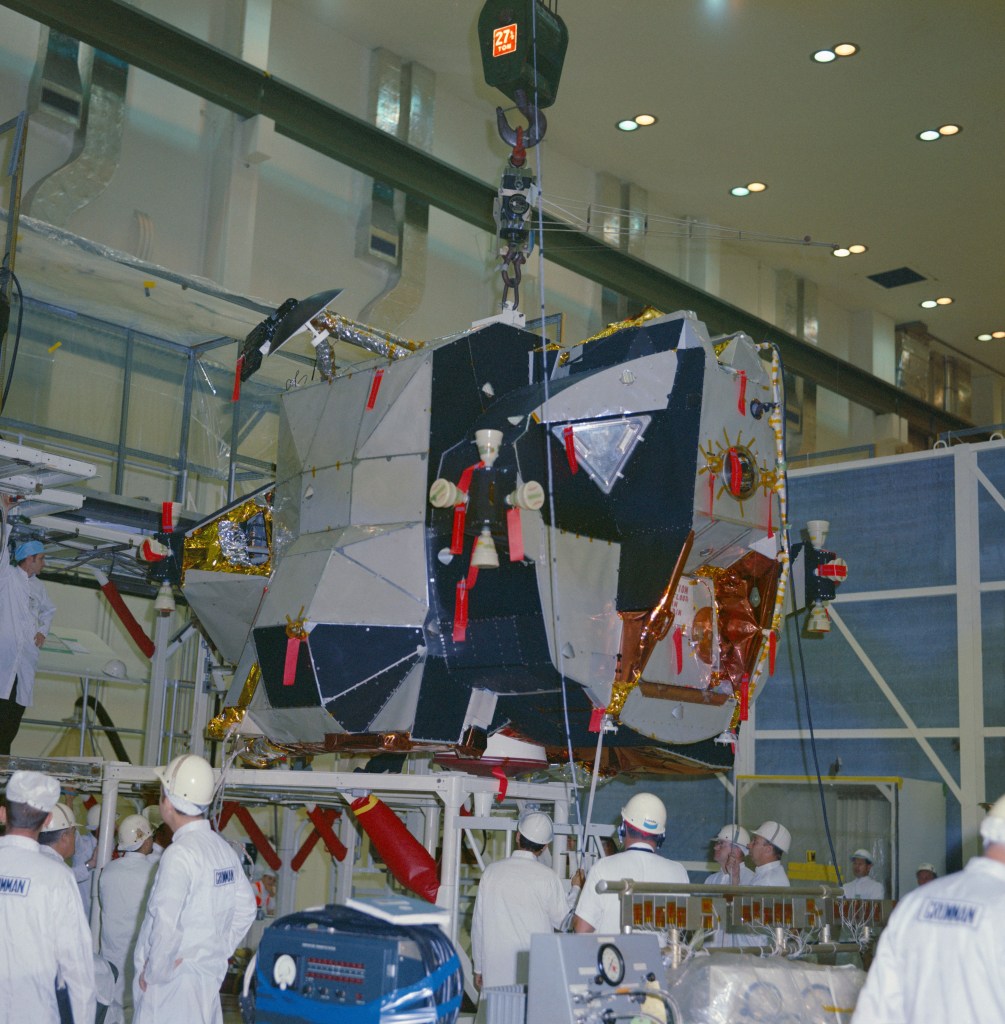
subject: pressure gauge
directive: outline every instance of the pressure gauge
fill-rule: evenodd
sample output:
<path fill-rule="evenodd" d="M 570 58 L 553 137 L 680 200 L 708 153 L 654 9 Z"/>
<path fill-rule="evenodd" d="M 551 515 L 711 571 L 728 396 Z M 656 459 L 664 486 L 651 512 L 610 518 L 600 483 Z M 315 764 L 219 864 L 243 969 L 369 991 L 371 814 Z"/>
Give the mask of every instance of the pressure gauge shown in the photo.
<path fill-rule="evenodd" d="M 602 981 L 612 986 L 618 985 L 622 982 L 625 972 L 625 963 L 623 955 L 613 943 L 604 943 L 599 948 L 597 961 L 598 981 Z"/>
<path fill-rule="evenodd" d="M 285 990 L 295 982 L 297 974 L 297 965 L 295 959 L 288 954 L 281 954 L 276 958 L 273 969 L 273 977 L 275 982 L 281 990 Z"/>

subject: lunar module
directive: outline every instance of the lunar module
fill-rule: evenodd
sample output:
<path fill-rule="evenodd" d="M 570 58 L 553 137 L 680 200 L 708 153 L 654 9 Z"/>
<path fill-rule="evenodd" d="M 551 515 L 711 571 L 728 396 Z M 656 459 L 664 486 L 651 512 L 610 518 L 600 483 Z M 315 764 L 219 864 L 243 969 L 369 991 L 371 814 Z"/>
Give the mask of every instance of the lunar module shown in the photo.
<path fill-rule="evenodd" d="M 305 314 L 324 379 L 283 395 L 275 486 L 235 504 L 187 533 L 183 590 L 204 630 L 237 671 L 214 734 L 236 733 L 261 755 L 339 751 L 434 751 L 445 765 L 486 770 L 502 737 L 521 742 L 525 767 L 570 756 L 592 761 L 601 729 L 603 771 L 707 772 L 731 766 L 736 731 L 772 667 L 789 572 L 780 365 L 743 334 L 713 339 L 692 313 L 646 313 L 565 348 L 503 316 L 434 344 L 397 344 L 326 309 L 331 293 L 285 307 L 269 332 L 250 337 L 244 351 L 250 365 L 287 339 L 291 324 Z M 369 339 L 374 357 L 343 372 L 332 369 L 330 343 L 338 335 Z"/>

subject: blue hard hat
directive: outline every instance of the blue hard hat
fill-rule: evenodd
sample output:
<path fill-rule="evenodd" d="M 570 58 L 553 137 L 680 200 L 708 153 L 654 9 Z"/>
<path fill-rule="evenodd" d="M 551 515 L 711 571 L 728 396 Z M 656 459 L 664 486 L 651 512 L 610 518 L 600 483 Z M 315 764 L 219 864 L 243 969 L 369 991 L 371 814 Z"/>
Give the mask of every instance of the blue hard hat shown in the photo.
<path fill-rule="evenodd" d="M 15 549 L 14 556 L 15 563 L 19 563 L 31 556 L 43 553 L 44 549 L 44 545 L 38 540 L 29 540 L 21 544 Z"/>

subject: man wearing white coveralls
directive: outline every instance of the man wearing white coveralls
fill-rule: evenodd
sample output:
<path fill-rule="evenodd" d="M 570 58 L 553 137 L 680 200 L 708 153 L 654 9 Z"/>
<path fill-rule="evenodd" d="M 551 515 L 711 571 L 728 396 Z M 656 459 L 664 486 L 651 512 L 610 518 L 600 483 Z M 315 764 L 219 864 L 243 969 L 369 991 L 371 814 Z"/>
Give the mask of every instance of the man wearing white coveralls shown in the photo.
<path fill-rule="evenodd" d="M 155 771 L 162 783 L 160 810 L 164 820 L 173 830 L 173 839 L 160 860 L 137 943 L 134 958 L 134 1024 L 223 1024 L 219 990 L 225 976 L 229 958 L 257 915 L 254 892 L 231 845 L 211 829 L 205 816 L 215 791 L 214 773 L 204 758 L 185 753 Z"/>
<path fill-rule="evenodd" d="M 665 840 L 667 821 L 666 805 L 653 794 L 644 792 L 633 795 L 622 809 L 622 822 L 618 833 L 625 850 L 596 862 L 589 871 L 573 919 L 573 930 L 578 933 L 619 934 L 621 926 L 620 896 L 615 893 L 596 893 L 596 885 L 599 880 L 618 880 L 629 878 L 641 882 L 689 883 L 687 870 L 680 863 L 663 858 L 656 852 Z"/>
<path fill-rule="evenodd" d="M 557 874 L 537 859 L 553 837 L 553 826 L 549 816 L 540 812 L 532 812 L 522 817 L 518 825 L 517 848 L 510 857 L 487 866 L 479 884 L 473 915 L 471 933 L 475 987 L 491 987 L 526 983 L 528 979 L 530 939 L 533 934 L 551 932 L 559 928 L 568 912 L 566 896 Z"/>
<path fill-rule="evenodd" d="M 148 856 L 153 846 L 153 831 L 149 821 L 141 815 L 127 815 L 119 825 L 117 834 L 120 857 L 107 863 L 99 876 L 98 893 L 101 916 L 101 954 L 117 968 L 116 1000 L 128 1019 L 132 1009 L 133 957 L 140 926 L 145 915 L 147 902 L 157 863 Z"/>
<path fill-rule="evenodd" d="M 71 872 L 58 858 L 42 854 L 36 837 L 48 821 L 60 795 L 56 779 L 35 771 L 15 771 L 8 781 L 0 819 L 6 826 L 6 834 L 0 838 L 0 993 L 0 1024 L 58 1024 L 60 1019 L 55 988 L 65 985 L 75 1021 L 93 1022 L 96 1010 L 93 954 L 90 932 Z"/>
<path fill-rule="evenodd" d="M 853 1024 L 901 1024 L 905 1022 L 950 1021 L 956 1024 L 972 1024 L 1005 1021 L 1005 797 L 1000 797 L 980 826 L 985 855 L 972 858 L 963 870 L 931 882 L 907 894 L 896 907 L 879 940 L 877 953 L 857 1003 Z"/>
<path fill-rule="evenodd" d="M 24 542 L 15 549 L 13 563 L 7 557 L 7 546 L 11 530 L 8 515 L 17 499 L 10 495 L 0 493 L 3 527 L 0 543 L 0 754 L 9 755 L 26 708 L 32 706 L 36 667 L 40 649 L 49 631 L 56 608 L 49 598 L 44 585 L 38 575 L 45 564 L 44 546 L 36 539 Z"/>

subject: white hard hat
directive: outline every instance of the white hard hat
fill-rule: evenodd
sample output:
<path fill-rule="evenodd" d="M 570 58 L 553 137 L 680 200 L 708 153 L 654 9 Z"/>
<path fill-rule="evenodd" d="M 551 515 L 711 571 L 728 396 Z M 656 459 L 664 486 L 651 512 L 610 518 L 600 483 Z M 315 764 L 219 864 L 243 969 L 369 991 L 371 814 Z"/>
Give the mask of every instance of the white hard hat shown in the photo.
<path fill-rule="evenodd" d="M 750 837 L 748 831 L 737 824 L 730 824 L 723 827 L 714 838 L 714 840 L 727 842 L 740 848 L 746 856 L 749 852 L 749 845 Z"/>
<path fill-rule="evenodd" d="M 637 830 L 654 836 L 664 834 L 666 829 L 667 814 L 665 806 L 659 798 L 650 793 L 643 792 L 635 795 L 629 799 L 622 809 L 621 814 L 624 822 Z"/>
<path fill-rule="evenodd" d="M 788 851 L 791 843 L 791 836 L 789 830 L 775 821 L 766 821 L 758 828 L 753 833 L 759 836 L 778 848 L 784 853 Z"/>
<path fill-rule="evenodd" d="M 873 856 L 871 852 L 863 848 L 859 848 L 852 853 L 850 859 L 862 859 L 872 864 L 873 862 Z"/>
<path fill-rule="evenodd" d="M 552 822 L 548 815 L 541 812 L 532 812 L 523 816 L 520 820 L 518 826 L 519 833 L 532 843 L 543 845 L 548 844 L 553 838 L 553 827 Z"/>
<path fill-rule="evenodd" d="M 11 802 L 25 804 L 37 810 L 50 812 L 57 803 L 60 795 L 60 789 L 58 781 L 50 775 L 32 770 L 17 770 L 11 775 L 6 787 L 6 799 Z"/>
<path fill-rule="evenodd" d="M 86 819 L 86 826 L 88 830 L 94 831 L 98 829 L 100 824 L 101 804 L 97 802 L 88 809 Z"/>
<path fill-rule="evenodd" d="M 138 850 L 147 838 L 153 834 L 153 830 L 149 821 L 142 815 L 133 814 L 125 817 L 119 824 L 117 833 L 119 849 L 124 852 L 132 852 Z"/>
<path fill-rule="evenodd" d="M 64 803 L 56 803 L 52 810 L 50 822 L 42 828 L 40 832 L 47 833 L 61 831 L 68 828 L 74 828 L 78 827 L 78 823 L 72 811 Z"/>
<path fill-rule="evenodd" d="M 192 754 L 184 754 L 176 757 L 166 766 L 155 768 L 154 773 L 160 780 L 168 797 L 175 797 L 202 808 L 208 806 L 212 801 L 216 786 L 213 771 L 208 762 L 200 756 Z"/>
<path fill-rule="evenodd" d="M 142 816 L 149 822 L 155 831 L 164 822 L 158 805 L 148 805 L 143 808 L 141 812 Z"/>
<path fill-rule="evenodd" d="M 110 676 L 116 678 L 125 678 L 126 674 L 126 665 L 121 659 L 111 659 L 104 666 L 103 672 L 106 676 Z"/>
<path fill-rule="evenodd" d="M 1005 796 L 1001 796 L 993 805 L 980 826 L 980 832 L 983 839 L 989 843 L 1005 843 Z"/>
<path fill-rule="evenodd" d="M 919 865 L 916 870 L 916 874 L 925 871 L 929 872 L 933 874 L 937 874 L 936 868 L 934 864 L 925 862 Z"/>

